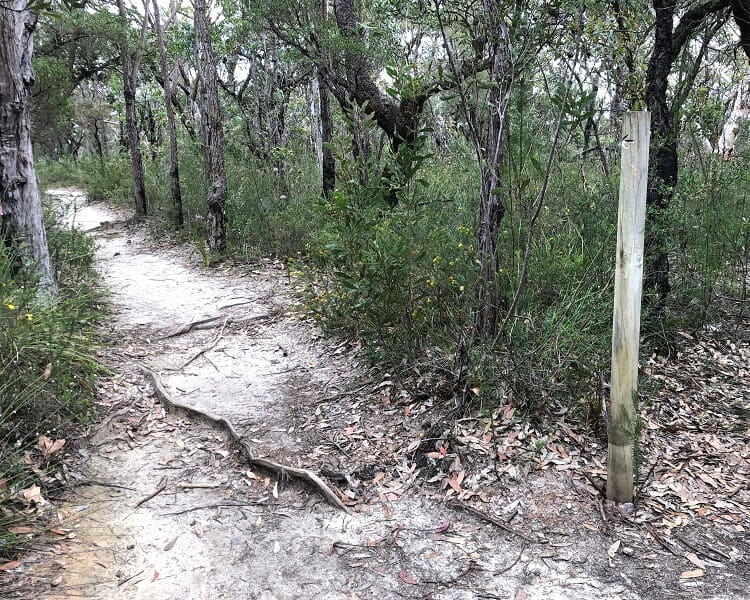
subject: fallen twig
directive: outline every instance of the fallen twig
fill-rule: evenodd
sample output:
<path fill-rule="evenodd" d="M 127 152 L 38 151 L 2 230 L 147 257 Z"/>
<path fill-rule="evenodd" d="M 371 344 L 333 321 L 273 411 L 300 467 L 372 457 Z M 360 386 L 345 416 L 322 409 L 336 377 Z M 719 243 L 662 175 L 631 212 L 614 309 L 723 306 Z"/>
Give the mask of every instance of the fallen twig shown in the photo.
<path fill-rule="evenodd" d="M 177 487 L 183 489 L 213 489 L 221 486 L 220 484 L 215 482 L 205 482 L 203 483 L 181 483 L 177 484 Z"/>
<path fill-rule="evenodd" d="M 106 487 L 126 490 L 133 491 L 133 488 L 117 484 L 99 480 L 85 479 L 87 480 L 83 480 L 70 482 L 64 486 L 70 488 L 74 487 L 87 486 L 93 486 Z"/>
<path fill-rule="evenodd" d="M 513 562 L 499 570 L 493 572 L 492 575 L 495 576 L 505 573 L 514 567 L 518 563 L 522 556 L 526 548 L 525 544 L 522 544 L 521 550 L 516 558 Z"/>
<path fill-rule="evenodd" d="M 719 556 L 721 556 L 727 560 L 731 560 L 731 557 L 715 548 L 707 548 L 704 552 L 704 550 L 692 544 L 686 540 L 681 536 L 676 535 L 675 538 L 688 548 L 694 551 L 698 555 L 712 561 L 718 562 L 714 556 L 710 556 L 707 552 L 708 551 L 712 552 Z"/>
<path fill-rule="evenodd" d="M 226 507 L 245 507 L 261 505 L 263 502 L 257 501 L 250 503 L 240 503 L 236 502 L 232 503 L 216 503 L 192 507 L 178 511 L 172 512 L 160 513 L 161 516 L 169 516 L 180 515 L 195 511 Z"/>
<path fill-rule="evenodd" d="M 138 501 L 134 506 L 136 509 L 153 498 L 165 490 L 167 486 L 167 477 L 163 477 L 156 489 L 152 492 Z"/>
<path fill-rule="evenodd" d="M 265 458 L 255 456 L 249 444 L 244 441 L 231 422 L 225 418 L 173 400 L 157 374 L 143 365 L 139 365 L 140 369 L 150 380 L 160 400 L 167 408 L 183 410 L 189 414 L 200 417 L 225 429 L 234 442 L 238 444 L 248 464 L 276 473 L 283 477 L 291 476 L 307 482 L 320 492 L 323 497 L 332 505 L 348 513 L 349 509 L 338 497 L 334 491 L 315 473 L 308 469 L 284 465 Z"/>
<path fill-rule="evenodd" d="M 175 370 L 183 370 L 188 366 L 195 360 L 203 354 L 213 349 L 218 343 L 222 337 L 227 324 L 228 319 L 225 319 L 222 328 L 216 337 L 211 344 L 201 349 L 193 355 Z"/>
<path fill-rule="evenodd" d="M 509 526 L 501 520 L 471 506 L 462 501 L 455 499 L 453 499 L 447 502 L 448 506 L 466 511 L 483 520 L 495 525 L 501 529 L 526 541 L 527 542 L 533 542 L 530 538 L 520 532 Z"/>
<path fill-rule="evenodd" d="M 118 583 L 118 587 L 119 587 L 130 581 L 136 577 L 137 577 L 145 572 L 142 570 L 137 573 L 126 579 L 125 579 Z"/>

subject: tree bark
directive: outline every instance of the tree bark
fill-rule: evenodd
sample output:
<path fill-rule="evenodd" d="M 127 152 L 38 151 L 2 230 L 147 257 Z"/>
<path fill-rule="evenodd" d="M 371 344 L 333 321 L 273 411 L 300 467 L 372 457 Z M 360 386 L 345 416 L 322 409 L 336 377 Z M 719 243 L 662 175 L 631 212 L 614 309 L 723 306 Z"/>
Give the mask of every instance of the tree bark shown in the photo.
<path fill-rule="evenodd" d="M 220 254 L 226 251 L 226 224 L 225 203 L 228 192 L 227 186 L 224 155 L 225 147 L 222 115 L 218 93 L 218 76 L 208 24 L 206 0 L 194 0 L 194 21 L 197 64 L 201 87 L 200 99 L 201 127 L 204 137 L 204 148 L 206 159 L 207 178 L 210 186 L 208 197 L 208 209 L 210 226 L 209 251 Z"/>
<path fill-rule="evenodd" d="M 136 92 L 137 60 L 134 60 L 130 53 L 129 42 L 129 30 L 126 10 L 123 0 L 117 0 L 118 11 L 122 20 L 123 33 L 121 54 L 123 77 L 123 93 L 125 108 L 127 139 L 131 162 L 134 190 L 135 209 L 137 217 L 143 217 L 148 215 L 148 204 L 145 189 L 143 164 L 140 146 L 140 142 L 135 105 Z"/>
<path fill-rule="evenodd" d="M 325 198 L 329 198 L 335 188 L 336 172 L 335 159 L 332 149 L 329 147 L 333 140 L 333 120 L 330 93 L 326 85 L 322 72 L 318 68 L 317 75 L 319 94 L 322 152 L 322 190 Z M 329 11 L 329 4 L 328 0 L 321 0 L 321 15 L 323 20 L 327 20 Z"/>
<path fill-rule="evenodd" d="M 170 151 L 170 185 L 172 206 L 174 213 L 174 221 L 175 229 L 180 230 L 184 226 L 184 221 L 179 172 L 179 161 L 176 130 L 174 110 L 171 99 L 173 91 L 172 80 L 167 63 L 167 57 L 164 39 L 164 33 L 161 28 L 159 7 L 157 0 L 153 0 L 154 20 L 157 38 L 160 68 L 162 74 Z"/>
<path fill-rule="evenodd" d="M 478 258 L 480 265 L 479 281 L 476 289 L 477 299 L 477 308 L 474 319 L 476 334 L 481 339 L 489 339 L 497 330 L 501 296 L 498 278 L 498 236 L 505 209 L 499 194 L 508 109 L 512 77 L 509 33 L 498 3 L 492 0 L 483 0 L 482 5 L 487 27 L 491 85 L 487 101 L 490 113 L 485 142 L 482 152 L 478 237 Z"/>
<path fill-rule="evenodd" d="M 21 260 L 37 278 L 40 298 L 51 298 L 58 292 L 51 263 L 42 213 L 41 199 L 34 167 L 31 138 L 30 107 L 30 93 L 34 78 L 32 67 L 33 36 L 37 21 L 36 16 L 26 10 L 27 1 L 23 0 L 6 0 L 0 6 L 0 101 L 0 233 L 5 241 L 16 248 Z"/>
<path fill-rule="evenodd" d="M 680 108 L 678 100 L 669 101 L 669 77 L 674 63 L 685 45 L 696 30 L 706 22 L 707 18 L 729 7 L 731 0 L 710 0 L 694 7 L 683 14 L 677 25 L 674 25 L 676 6 L 675 0 L 653 0 L 655 15 L 654 42 L 646 75 L 646 103 L 651 116 L 650 168 L 647 195 L 647 221 L 645 251 L 644 292 L 656 293 L 656 307 L 663 306 L 671 289 L 669 274 L 670 269 L 668 235 L 669 227 L 668 212 L 678 176 L 678 143 L 679 125 L 674 118 Z M 675 98 L 684 97 L 686 90 L 682 90 L 682 94 L 675 94 Z"/>

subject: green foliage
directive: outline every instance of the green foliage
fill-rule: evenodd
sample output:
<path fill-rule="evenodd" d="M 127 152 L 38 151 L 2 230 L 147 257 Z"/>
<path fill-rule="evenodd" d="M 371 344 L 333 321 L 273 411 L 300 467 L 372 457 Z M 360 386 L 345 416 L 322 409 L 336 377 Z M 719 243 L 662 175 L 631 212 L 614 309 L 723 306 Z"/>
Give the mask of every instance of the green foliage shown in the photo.
<path fill-rule="evenodd" d="M 674 279 L 674 288 L 677 304 L 683 312 L 682 319 L 688 324 L 702 323 L 711 318 L 715 308 L 726 307 L 725 299 L 747 300 L 747 276 L 750 271 L 750 179 L 748 175 L 749 160 L 747 156 L 728 162 L 717 156 L 707 156 L 693 168 L 684 170 L 668 217 L 673 224 L 670 238 L 672 245 L 675 269 L 679 276 Z"/>
<path fill-rule="evenodd" d="M 470 292 L 475 275 L 472 212 L 464 203 L 465 197 L 436 198 L 428 181 L 419 176 L 430 157 L 424 152 L 428 131 L 423 131 L 413 147 L 403 143 L 384 171 L 393 174 L 383 182 L 378 176 L 381 167 L 371 156 L 348 160 L 341 150 L 351 147 L 351 134 L 342 137 L 338 144 L 340 171 L 336 190 L 328 200 L 322 200 L 318 206 L 323 226 L 310 248 L 311 265 L 306 271 L 308 307 L 324 326 L 334 330 L 342 328 L 359 336 L 373 359 L 397 365 L 420 359 L 433 350 L 445 356 L 455 346 L 466 326 L 470 303 Z M 388 187 L 395 189 L 399 204 L 392 210 L 386 201 Z M 460 165 L 456 164 L 456 170 L 436 168 L 443 176 L 460 178 Z M 366 121 L 365 126 L 371 130 L 372 123 Z"/>
<path fill-rule="evenodd" d="M 91 155 L 81 161 L 81 167 L 84 173 L 86 195 L 92 202 L 105 201 L 126 207 L 133 203 L 133 186 L 130 161 L 126 154 L 119 154 L 106 160 L 99 160 Z"/>
<path fill-rule="evenodd" d="M 39 436 L 65 437 L 71 423 L 85 421 L 91 413 L 91 402 L 94 395 L 93 380 L 101 368 L 92 356 L 93 338 L 93 325 L 100 312 L 100 296 L 93 268 L 93 242 L 81 232 L 49 229 L 50 251 L 59 276 L 60 296 L 57 301 L 41 304 L 36 302 L 33 281 L 29 280 L 13 254 L 0 244 L 0 481 L 0 506 L 15 502 L 14 495 L 29 484 L 32 478 L 31 467 L 23 458 L 23 453 L 36 444 Z M 0 542 L 0 554 L 8 558 L 14 539 L 8 536 Z M 13 514 L 4 510 L 0 526 Z"/>
<path fill-rule="evenodd" d="M 88 179 L 87 169 L 83 168 L 87 161 L 81 162 L 66 158 L 62 158 L 55 160 L 41 158 L 35 161 L 35 169 L 40 182 L 41 189 L 46 189 L 60 187 L 85 187 Z"/>

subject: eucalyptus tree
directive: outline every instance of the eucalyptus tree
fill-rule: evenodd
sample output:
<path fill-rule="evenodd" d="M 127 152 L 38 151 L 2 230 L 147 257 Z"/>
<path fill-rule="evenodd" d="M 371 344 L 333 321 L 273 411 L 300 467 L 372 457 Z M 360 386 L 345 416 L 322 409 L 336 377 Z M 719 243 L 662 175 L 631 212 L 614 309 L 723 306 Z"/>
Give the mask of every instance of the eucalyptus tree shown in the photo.
<path fill-rule="evenodd" d="M 144 179 L 144 168 L 140 145 L 140 137 L 135 107 L 138 74 L 140 65 L 140 60 L 145 47 L 149 9 L 148 1 L 144 0 L 144 14 L 142 18 L 139 40 L 135 49 L 131 49 L 130 34 L 130 17 L 123 0 L 117 0 L 118 12 L 122 21 L 121 56 L 123 87 L 123 95 L 125 107 L 125 116 L 129 154 L 130 152 L 136 216 L 143 217 L 148 214 L 148 201 L 146 195 Z"/>
<path fill-rule="evenodd" d="M 167 55 L 164 37 L 164 30 L 161 25 L 160 10 L 157 0 L 153 0 L 154 28 L 156 33 L 159 58 L 159 64 L 163 85 L 170 153 L 170 188 L 172 205 L 174 213 L 174 224 L 176 229 L 181 229 L 184 224 L 183 208 L 179 172 L 179 159 L 176 126 L 175 121 L 174 106 L 171 100 L 173 93 L 172 75 L 167 62 Z M 179 5 L 173 2 L 172 13 L 163 28 L 167 27 L 176 14 Z"/>
<path fill-rule="evenodd" d="M 120 43 L 122 28 L 118 17 L 107 10 L 78 9 L 51 14 L 42 12 L 35 38 L 34 61 L 35 82 L 32 91 L 32 134 L 35 146 L 47 156 L 74 155 L 79 146 L 104 151 L 107 145 L 106 135 L 108 114 L 111 109 L 107 105 L 108 80 L 115 73 L 120 62 Z M 77 110 L 79 106 L 85 106 L 85 111 Z"/>
<path fill-rule="evenodd" d="M 193 0 L 196 62 L 200 92 L 200 111 L 206 174 L 209 187 L 207 202 L 210 231 L 208 245 L 211 252 L 222 254 L 226 249 L 226 229 L 227 221 L 225 211 L 225 204 L 228 193 L 224 154 L 225 150 L 223 117 L 218 92 L 218 74 L 209 27 L 207 0 Z"/>
<path fill-rule="evenodd" d="M 676 0 L 653 0 L 654 18 L 654 37 L 645 79 L 645 103 L 651 114 L 650 170 L 647 197 L 649 214 L 646 238 L 646 259 L 644 289 L 657 293 L 658 305 L 663 305 L 670 291 L 668 231 L 670 226 L 668 212 L 679 172 L 678 143 L 680 129 L 679 112 L 692 87 L 710 43 L 729 17 L 730 0 L 708 0 L 681 11 Z M 681 55 L 685 57 L 683 71 L 676 84 L 670 89 L 676 62 Z M 695 44 L 691 44 L 697 33 L 698 37 Z"/>
<path fill-rule="evenodd" d="M 34 78 L 32 63 L 34 35 L 37 23 L 37 16 L 29 7 L 26 0 L 1 0 L 0 5 L 0 111 L 0 243 L 10 244 L 15 247 L 22 261 L 37 276 L 40 295 L 53 298 L 57 290 L 43 222 L 41 201 L 33 159 L 30 117 L 30 93 Z"/>

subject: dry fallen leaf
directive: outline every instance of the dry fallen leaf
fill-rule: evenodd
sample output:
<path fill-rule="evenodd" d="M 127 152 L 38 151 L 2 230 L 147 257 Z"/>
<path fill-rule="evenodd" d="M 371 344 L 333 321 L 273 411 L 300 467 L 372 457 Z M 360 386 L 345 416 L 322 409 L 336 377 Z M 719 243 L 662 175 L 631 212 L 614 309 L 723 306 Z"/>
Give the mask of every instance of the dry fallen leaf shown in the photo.
<path fill-rule="evenodd" d="M 691 552 L 685 553 L 685 557 L 699 569 L 705 569 L 705 563 L 695 554 Z"/>
<path fill-rule="evenodd" d="M 33 527 L 26 525 L 17 526 L 9 527 L 8 530 L 11 533 L 18 535 L 32 533 L 36 531 Z"/>
<path fill-rule="evenodd" d="M 680 574 L 680 579 L 687 579 L 703 577 L 705 573 L 702 569 L 696 569 L 694 570 L 686 571 Z"/>
<path fill-rule="evenodd" d="M 18 561 L 11 561 L 0 565 L 0 571 L 7 571 L 12 570 L 20 566 L 22 562 Z"/>
<path fill-rule="evenodd" d="M 619 549 L 621 544 L 621 540 L 617 540 L 612 544 L 609 547 L 607 551 L 608 555 L 610 558 L 614 558 Z"/>
<path fill-rule="evenodd" d="M 404 582 L 410 585 L 417 585 L 419 584 L 418 580 L 417 580 L 409 575 L 406 571 L 403 570 L 399 572 L 399 578 Z"/>
<path fill-rule="evenodd" d="M 60 451 L 66 443 L 65 439 L 52 440 L 52 439 L 43 435 L 39 437 L 38 446 L 45 458 L 50 459 Z"/>
<path fill-rule="evenodd" d="M 42 496 L 40 487 L 35 484 L 21 492 L 21 496 L 26 502 L 28 504 L 35 503 L 39 508 L 49 503 Z"/>
<path fill-rule="evenodd" d="M 451 522 L 447 520 L 439 524 L 435 531 L 435 533 L 442 533 L 446 531 L 450 528 Z"/>

